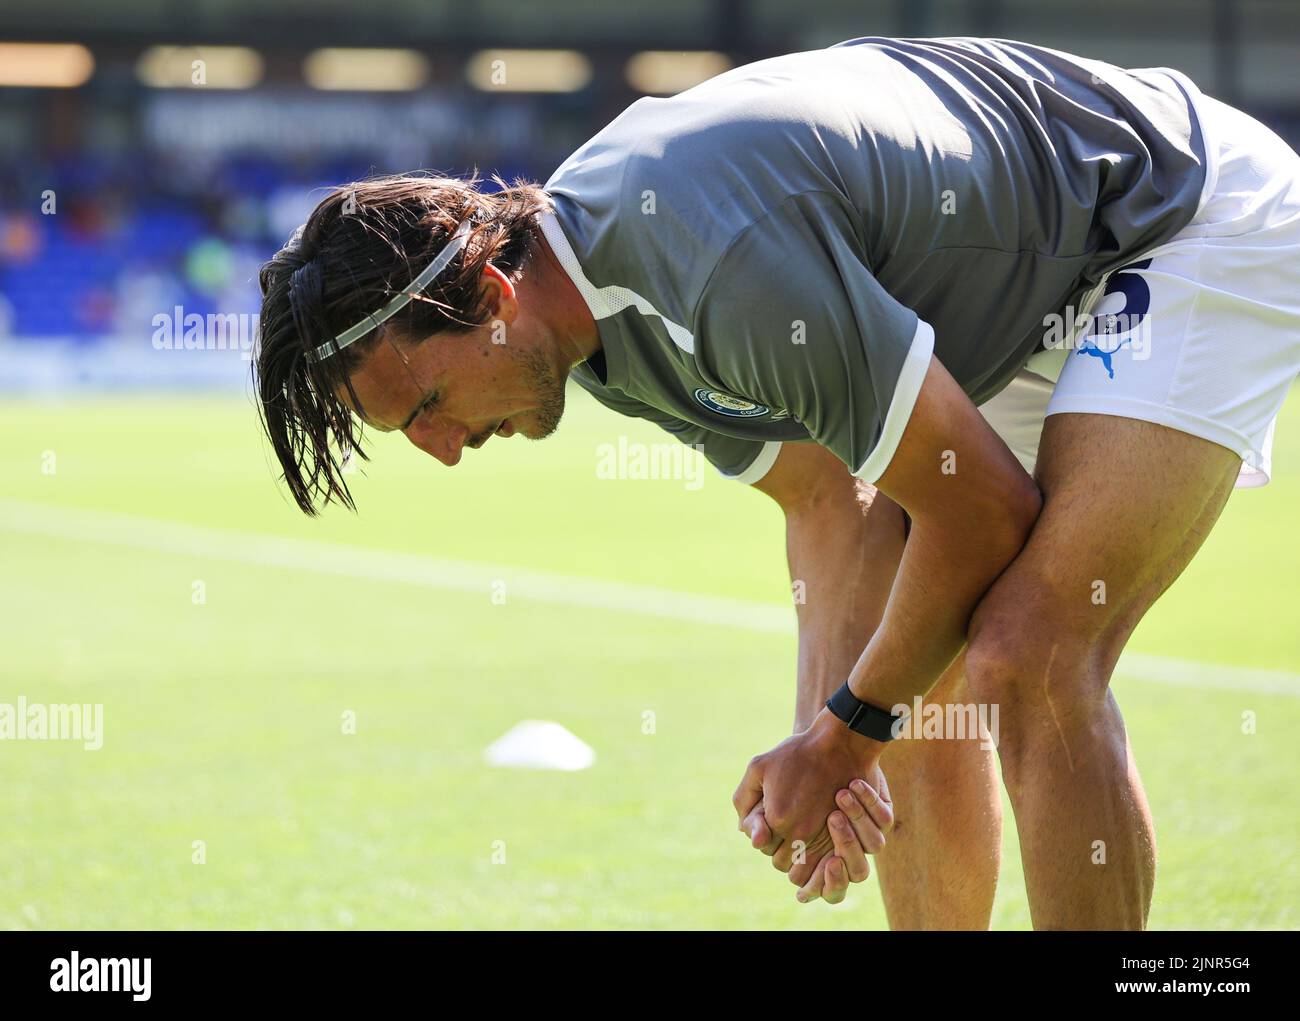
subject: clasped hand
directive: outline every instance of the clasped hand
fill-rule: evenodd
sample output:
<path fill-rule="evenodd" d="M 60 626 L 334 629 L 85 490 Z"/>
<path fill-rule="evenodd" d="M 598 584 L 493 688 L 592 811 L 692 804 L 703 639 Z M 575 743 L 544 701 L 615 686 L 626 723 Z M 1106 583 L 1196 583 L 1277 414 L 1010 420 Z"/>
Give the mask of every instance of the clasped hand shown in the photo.
<path fill-rule="evenodd" d="M 796 896 L 802 904 L 821 898 L 833 904 L 844 900 L 849 884 L 864 881 L 870 873 L 866 855 L 879 853 L 894 822 L 893 808 L 887 783 L 877 763 L 882 745 L 853 733 L 824 709 L 810 728 L 751 760 L 733 799 L 740 830 L 750 837 L 752 846 L 771 857 L 775 868 L 785 872 L 799 889 Z"/>

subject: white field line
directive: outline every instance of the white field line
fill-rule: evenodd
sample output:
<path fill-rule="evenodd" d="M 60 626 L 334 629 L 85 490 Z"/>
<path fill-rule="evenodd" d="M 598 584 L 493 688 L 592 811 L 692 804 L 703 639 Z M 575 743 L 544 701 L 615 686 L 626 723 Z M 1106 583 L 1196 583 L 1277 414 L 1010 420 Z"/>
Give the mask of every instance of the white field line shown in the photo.
<path fill-rule="evenodd" d="M 495 583 L 504 582 L 510 598 L 659 617 L 696 624 L 728 627 L 765 633 L 795 634 L 795 618 L 791 609 L 763 603 L 496 565 L 470 562 L 180 523 L 112 512 L 0 499 L 0 531 L 128 547 L 158 553 L 222 560 L 382 582 L 395 582 L 435 589 L 490 594 Z M 1129 652 L 1122 656 L 1116 673 L 1133 679 L 1187 687 L 1300 697 L 1300 674 L 1196 662 Z"/>
<path fill-rule="evenodd" d="M 98 510 L 94 511 L 0 499 L 0 530 L 130 547 L 159 553 L 208 558 L 382 582 L 398 582 L 436 589 L 477 593 L 488 599 L 495 583 L 505 582 L 509 599 L 620 611 L 709 625 L 717 625 L 769 632 L 794 632 L 793 611 L 779 606 L 529 570 L 511 566 L 478 563 L 186 524 Z"/>

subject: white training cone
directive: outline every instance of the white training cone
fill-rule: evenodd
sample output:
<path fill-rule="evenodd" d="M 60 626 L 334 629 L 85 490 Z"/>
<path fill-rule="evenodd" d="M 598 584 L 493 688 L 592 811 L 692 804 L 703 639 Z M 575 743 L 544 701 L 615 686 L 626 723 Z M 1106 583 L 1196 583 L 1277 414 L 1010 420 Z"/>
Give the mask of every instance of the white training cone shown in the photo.
<path fill-rule="evenodd" d="M 592 748 L 560 724 L 549 721 L 525 720 L 517 724 L 486 748 L 483 756 L 490 765 L 511 768 L 547 769 L 573 771 L 589 768 L 595 762 L 595 754 Z"/>

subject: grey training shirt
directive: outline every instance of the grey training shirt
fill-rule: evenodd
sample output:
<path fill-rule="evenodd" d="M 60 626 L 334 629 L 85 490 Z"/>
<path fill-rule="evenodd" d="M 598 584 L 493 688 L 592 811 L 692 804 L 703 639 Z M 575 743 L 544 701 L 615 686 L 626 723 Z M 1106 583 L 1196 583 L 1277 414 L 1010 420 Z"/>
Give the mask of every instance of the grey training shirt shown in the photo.
<path fill-rule="evenodd" d="M 685 442 L 698 445 L 722 473 L 753 482 L 769 469 L 783 440 L 815 439 L 867 481 L 878 479 L 894 454 L 933 352 L 977 405 L 995 395 L 1042 345 L 1046 317 L 1076 303 L 1105 274 L 1174 236 L 1197 212 L 1205 177 L 1204 149 L 1186 79 L 1162 70 L 1129 70 L 1035 46 L 1001 40 L 865 38 L 741 66 L 669 99 L 641 98 L 569 158 L 545 185 L 557 208 L 541 222 L 545 235 L 597 320 L 603 351 L 573 371 L 574 379 L 609 408 L 656 422 Z"/>

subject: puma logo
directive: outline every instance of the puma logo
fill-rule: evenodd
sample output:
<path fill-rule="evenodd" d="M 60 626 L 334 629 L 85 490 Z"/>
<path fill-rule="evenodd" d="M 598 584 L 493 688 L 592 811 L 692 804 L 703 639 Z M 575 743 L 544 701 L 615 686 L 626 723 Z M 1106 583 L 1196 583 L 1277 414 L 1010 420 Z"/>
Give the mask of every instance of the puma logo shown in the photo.
<path fill-rule="evenodd" d="M 1100 359 L 1108 374 L 1108 378 L 1114 379 L 1114 371 L 1112 361 L 1112 357 L 1119 349 L 1130 342 L 1132 338 L 1127 338 L 1111 350 L 1105 350 L 1098 348 L 1092 340 L 1085 341 L 1083 345 L 1077 350 L 1076 354 L 1093 356 Z"/>

